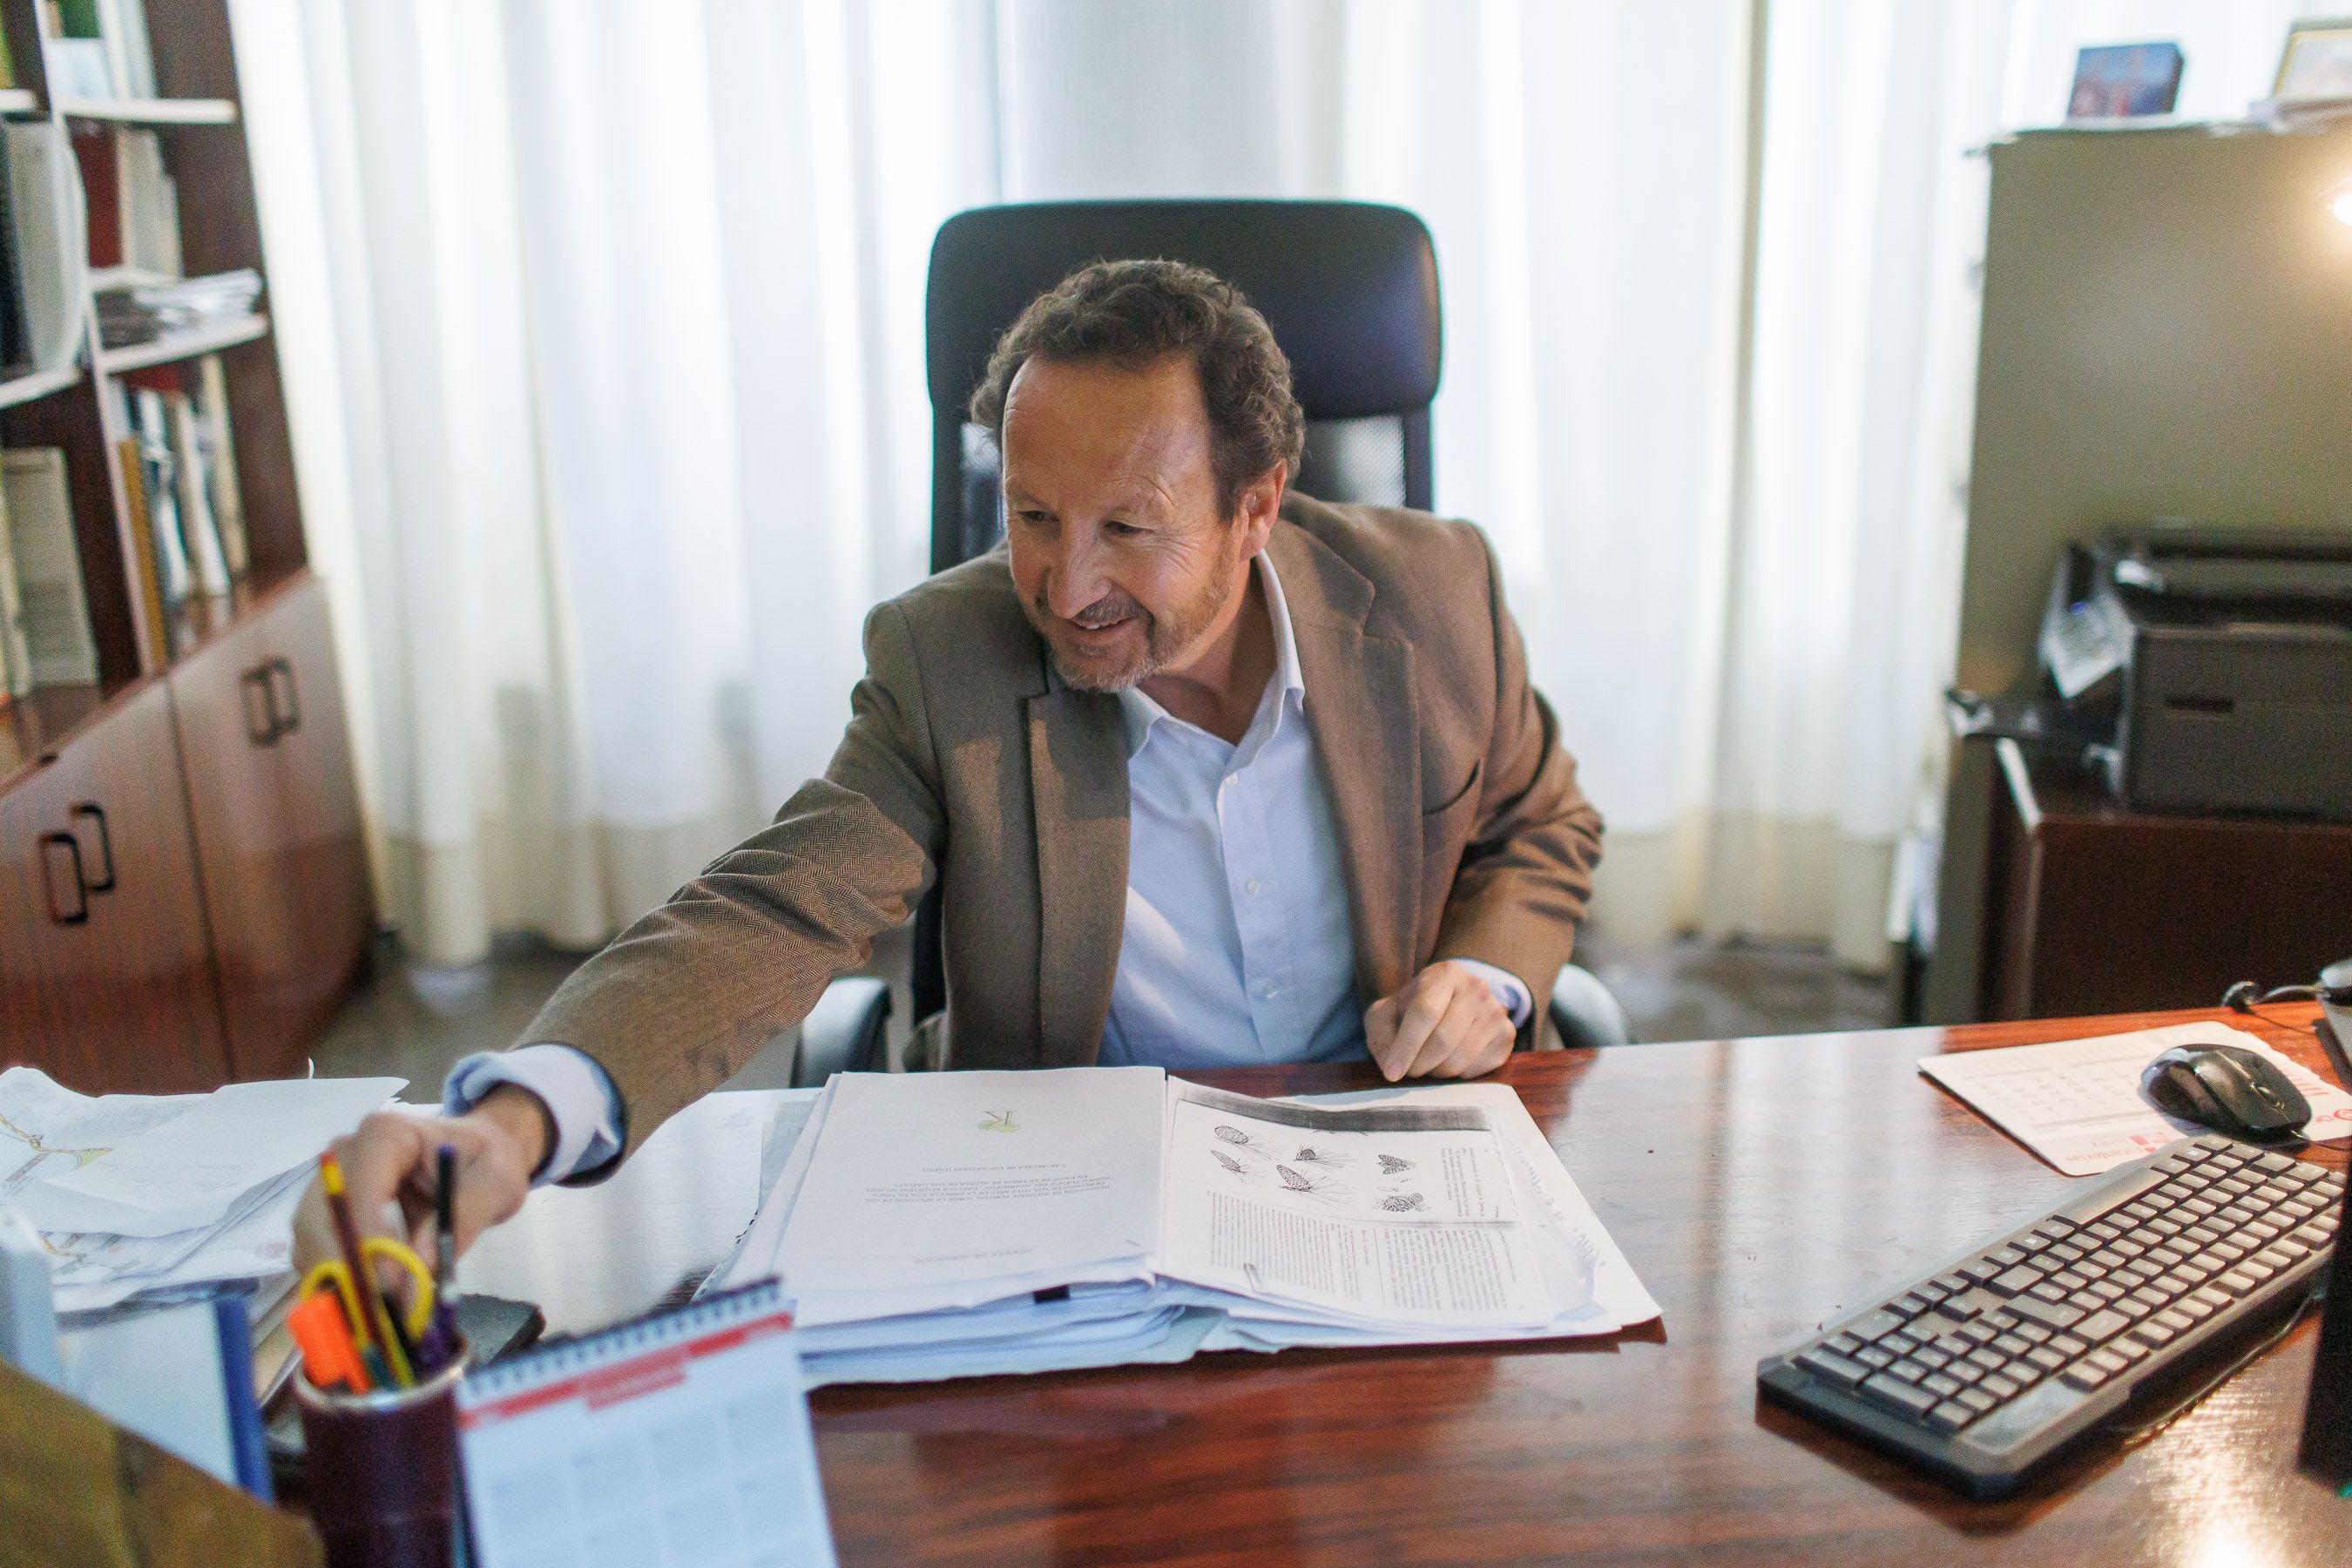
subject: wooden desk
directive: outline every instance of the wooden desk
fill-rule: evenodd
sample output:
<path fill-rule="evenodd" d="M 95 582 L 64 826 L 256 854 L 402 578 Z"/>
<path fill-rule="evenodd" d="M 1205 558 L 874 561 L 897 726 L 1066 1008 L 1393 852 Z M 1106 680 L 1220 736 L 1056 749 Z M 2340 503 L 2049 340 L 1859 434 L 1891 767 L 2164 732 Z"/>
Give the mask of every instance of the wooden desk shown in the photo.
<path fill-rule="evenodd" d="M 1756 1361 L 1894 1280 L 2052 1205 L 2073 1184 L 1919 1077 L 1914 1062 L 1927 1053 L 2075 1037 L 2217 1015 L 2189 1013 L 1627 1047 L 1517 1058 L 1505 1072 L 1664 1310 L 1663 1321 L 1607 1340 L 1528 1348 L 1216 1355 L 1181 1366 L 822 1391 L 813 1399 L 832 1526 L 845 1563 L 1281 1562 L 1389 1563 L 1724 1559 L 1846 1562 L 2344 1563 L 2352 1511 L 2291 1468 L 2316 1333 L 2311 1322 L 2141 1448 L 2095 1447 L 2012 1500 L 1979 1505 L 1755 1398 Z M 587 1328 L 644 1308 L 717 1260 L 755 1208 L 756 1151 L 772 1096 L 715 1096 L 670 1125 L 604 1188 L 543 1193 L 466 1263 L 468 1284 L 541 1300 L 558 1328 Z M 1362 1085 L 1369 1069 L 1302 1068 L 1208 1074 L 1224 1086 L 1273 1094 Z M 2239 1020 L 2323 1074 L 2327 1070 L 2308 1032 Z"/>

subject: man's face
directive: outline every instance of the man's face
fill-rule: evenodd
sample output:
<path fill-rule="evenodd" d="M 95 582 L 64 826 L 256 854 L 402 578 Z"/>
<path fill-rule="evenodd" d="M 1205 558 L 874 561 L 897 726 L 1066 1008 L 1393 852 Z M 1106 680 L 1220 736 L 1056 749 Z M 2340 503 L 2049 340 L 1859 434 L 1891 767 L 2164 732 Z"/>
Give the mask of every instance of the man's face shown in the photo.
<path fill-rule="evenodd" d="M 1222 631 L 1265 530 L 1219 516 L 1207 415 L 1192 364 L 1180 354 L 1136 370 L 1098 363 L 1026 362 L 1009 388 L 1003 421 L 1003 478 L 1012 570 L 1025 614 L 1046 641 L 1061 678 L 1078 689 L 1116 692 L 1164 671 L 1182 671 Z"/>

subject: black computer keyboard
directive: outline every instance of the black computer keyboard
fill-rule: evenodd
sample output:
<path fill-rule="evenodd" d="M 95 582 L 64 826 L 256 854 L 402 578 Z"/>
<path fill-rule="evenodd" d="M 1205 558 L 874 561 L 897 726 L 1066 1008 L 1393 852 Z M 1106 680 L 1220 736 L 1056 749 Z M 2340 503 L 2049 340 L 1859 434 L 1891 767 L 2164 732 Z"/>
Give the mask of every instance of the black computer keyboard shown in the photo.
<path fill-rule="evenodd" d="M 2256 1325 L 2297 1308 L 2332 1250 L 2343 1179 L 2317 1165 L 2210 1135 L 2187 1141 L 2116 1170 L 2048 1215 L 1967 1253 L 1759 1365 L 1764 1394 L 1937 1473 L 1980 1498 L 2005 1494 L 2030 1467 L 2120 1413 L 2137 1393 L 2191 1365 L 2213 1365 Z"/>

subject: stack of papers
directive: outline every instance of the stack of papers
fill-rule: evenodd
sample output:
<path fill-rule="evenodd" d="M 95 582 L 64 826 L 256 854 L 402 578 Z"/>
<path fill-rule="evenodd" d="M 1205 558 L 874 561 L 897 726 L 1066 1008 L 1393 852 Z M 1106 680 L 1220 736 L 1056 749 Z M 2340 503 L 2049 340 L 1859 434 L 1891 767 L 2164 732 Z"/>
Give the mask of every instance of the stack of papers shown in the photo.
<path fill-rule="evenodd" d="M 218 1281 L 268 1278 L 288 1269 L 291 1215 L 319 1152 L 405 1086 L 392 1078 L 268 1081 L 230 1085 L 210 1095 L 89 1097 L 65 1089 L 35 1068 L 0 1070 L 0 1197 L 33 1224 L 51 1254 L 53 1291 L 59 1312 L 100 1310 L 137 1295 Z"/>
<path fill-rule="evenodd" d="M 1185 1359 L 1199 1351 L 1532 1339 L 1609 1333 L 1658 1311 L 1509 1088 L 1487 1084 L 1380 1091 L 1319 1102 L 1257 1100 L 1179 1081 L 1152 1068 L 1005 1072 L 836 1076 L 808 1108 L 751 1228 L 706 1290 L 781 1276 L 796 1299 L 802 1353 L 811 1383 L 892 1382 Z"/>
<path fill-rule="evenodd" d="M 258 274 L 252 268 L 184 279 L 123 268 L 92 277 L 103 347 L 117 348 L 152 341 L 166 335 L 251 317 L 263 287 Z"/>

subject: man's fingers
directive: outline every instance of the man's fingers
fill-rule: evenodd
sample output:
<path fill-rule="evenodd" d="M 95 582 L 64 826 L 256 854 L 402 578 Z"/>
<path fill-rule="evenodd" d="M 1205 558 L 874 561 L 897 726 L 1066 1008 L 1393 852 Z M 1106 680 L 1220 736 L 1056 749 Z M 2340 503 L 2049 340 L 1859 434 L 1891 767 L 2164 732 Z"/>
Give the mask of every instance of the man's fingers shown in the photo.
<path fill-rule="evenodd" d="M 1432 1076 L 1459 1079 L 1476 1077 L 1496 1069 L 1509 1055 L 1517 1035 L 1507 1014 L 1497 1007 L 1496 1016 L 1484 1021 L 1482 1026 L 1472 1029 L 1457 1050 L 1436 1068 Z"/>
<path fill-rule="evenodd" d="M 1441 1018 L 1433 1026 L 1409 1069 L 1408 1076 L 1418 1077 L 1431 1076 L 1475 1037 L 1481 1022 L 1476 1011 L 1475 999 L 1463 994 L 1453 996 Z"/>
<path fill-rule="evenodd" d="M 400 1232 L 386 1223 L 383 1214 L 387 1205 L 400 1196 L 425 1150 L 424 1132 L 415 1120 L 399 1112 L 377 1112 L 364 1118 L 353 1134 L 336 1140 L 332 1147 L 343 1174 L 355 1225 L 362 1235 L 375 1234 L 397 1237 Z"/>
<path fill-rule="evenodd" d="M 1413 1075 L 1450 1009 L 1451 989 L 1438 970 L 1423 971 L 1427 983 L 1412 987 L 1411 999 L 1403 1005 L 1391 1048 L 1382 1064 L 1384 1072 L 1392 1080 Z"/>

